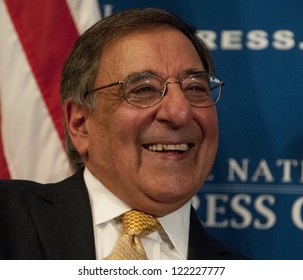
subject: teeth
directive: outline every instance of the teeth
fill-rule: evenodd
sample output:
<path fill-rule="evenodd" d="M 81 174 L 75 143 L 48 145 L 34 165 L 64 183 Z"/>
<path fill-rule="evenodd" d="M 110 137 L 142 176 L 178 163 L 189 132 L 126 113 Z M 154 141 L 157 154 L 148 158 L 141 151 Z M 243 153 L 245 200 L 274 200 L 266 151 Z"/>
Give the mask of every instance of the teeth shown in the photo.
<path fill-rule="evenodd" d="M 188 149 L 188 144 L 175 144 L 177 145 L 171 144 L 152 144 L 154 145 L 149 145 L 148 148 L 151 151 L 170 151 L 187 151 Z"/>

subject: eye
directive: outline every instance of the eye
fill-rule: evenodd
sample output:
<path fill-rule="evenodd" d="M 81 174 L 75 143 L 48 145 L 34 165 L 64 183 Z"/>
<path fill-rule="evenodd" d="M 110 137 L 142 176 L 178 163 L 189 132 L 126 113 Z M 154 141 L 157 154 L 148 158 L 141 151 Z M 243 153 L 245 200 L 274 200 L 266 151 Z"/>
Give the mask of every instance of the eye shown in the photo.
<path fill-rule="evenodd" d="M 140 102 L 151 100 L 158 99 L 161 92 L 159 91 L 157 87 L 149 83 L 145 83 L 143 84 L 129 85 L 129 86 L 126 90 L 126 97 L 129 102 L 137 103 Z"/>
<path fill-rule="evenodd" d="M 207 86 L 206 88 L 205 85 L 197 84 L 192 84 L 194 85 L 190 85 L 188 88 L 188 90 L 195 91 L 199 92 L 197 91 L 203 92 L 208 90 Z"/>
<path fill-rule="evenodd" d="M 191 83 L 193 84 L 188 84 L 184 90 L 187 94 L 205 95 L 209 94 L 209 88 L 207 84 L 205 83 Z"/>
<path fill-rule="evenodd" d="M 144 85 L 138 86 L 134 88 L 131 89 L 130 93 L 133 94 L 144 94 L 154 92 L 158 90 L 154 89 L 156 88 L 150 85 L 146 84 Z"/>
<path fill-rule="evenodd" d="M 143 78 L 139 79 L 133 79 L 129 81 L 129 82 L 125 84 L 125 90 L 128 95 L 135 95 L 137 96 L 142 95 L 142 96 L 158 94 L 161 90 L 161 84 L 157 79 L 149 78 L 141 79 Z"/>
<path fill-rule="evenodd" d="M 125 98 L 129 103 L 137 105 L 142 107 L 151 105 L 155 103 L 161 99 L 161 94 L 162 94 L 161 90 L 163 86 L 163 82 L 160 78 L 149 73 L 139 73 L 138 75 L 132 76 L 125 82 L 124 86 L 124 90 Z"/>

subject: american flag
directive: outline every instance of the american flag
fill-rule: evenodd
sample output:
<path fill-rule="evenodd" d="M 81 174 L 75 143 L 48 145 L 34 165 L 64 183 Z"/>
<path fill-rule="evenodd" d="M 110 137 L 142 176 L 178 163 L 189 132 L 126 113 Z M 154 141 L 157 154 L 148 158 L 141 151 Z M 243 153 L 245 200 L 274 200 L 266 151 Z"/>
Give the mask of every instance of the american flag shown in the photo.
<path fill-rule="evenodd" d="M 60 78 L 63 64 L 74 43 L 80 34 L 100 18 L 100 12 L 97 0 L 0 0 L 0 133 L 0 179 L 8 178 L 19 179 L 28 179 L 40 182 L 53 182 L 63 179 L 72 173 L 63 145 L 63 120 L 59 94 Z"/>

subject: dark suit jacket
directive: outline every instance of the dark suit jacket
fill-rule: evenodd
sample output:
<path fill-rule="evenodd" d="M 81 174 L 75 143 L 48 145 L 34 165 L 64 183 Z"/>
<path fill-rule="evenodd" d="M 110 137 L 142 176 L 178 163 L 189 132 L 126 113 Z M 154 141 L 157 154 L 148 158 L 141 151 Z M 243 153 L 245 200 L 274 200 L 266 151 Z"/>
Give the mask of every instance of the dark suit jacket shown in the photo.
<path fill-rule="evenodd" d="M 44 185 L 29 181 L 18 180 L 0 181 L 0 259 L 95 259 L 95 251 L 92 216 L 88 194 L 83 177 L 83 169 L 74 175 L 58 183 Z M 197 216 L 196 212 L 192 209 L 191 213 L 190 224 L 188 259 L 241 259 L 244 257 L 234 253 L 208 235 L 208 234 L 203 228 Z"/>

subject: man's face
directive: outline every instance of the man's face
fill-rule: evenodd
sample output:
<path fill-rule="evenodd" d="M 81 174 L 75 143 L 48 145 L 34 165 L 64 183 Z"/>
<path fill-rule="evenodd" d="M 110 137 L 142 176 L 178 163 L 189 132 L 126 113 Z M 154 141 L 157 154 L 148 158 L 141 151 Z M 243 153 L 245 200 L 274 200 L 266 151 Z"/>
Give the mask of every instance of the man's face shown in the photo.
<path fill-rule="evenodd" d="M 96 109 L 86 114 L 85 125 L 88 134 L 85 140 L 85 151 L 86 165 L 92 173 L 112 192 L 129 206 L 157 216 L 165 215 L 176 210 L 192 198 L 208 175 L 212 167 L 217 149 L 218 134 L 216 106 L 205 108 L 197 108 L 190 105 L 181 90 L 179 84 L 169 84 L 166 95 L 159 104 L 149 108 L 139 108 L 127 103 L 119 93 L 119 87 L 112 87 L 96 93 Z M 176 30 L 167 28 L 157 30 L 152 32 L 131 34 L 115 42 L 102 56 L 95 85 L 99 87 L 124 79 L 132 73 L 152 71 L 166 80 L 181 80 L 189 69 L 204 70 L 203 66 L 193 45 L 182 33 Z M 172 145 L 170 151 L 153 151 L 154 145 Z M 189 149 L 183 152 L 179 152 L 180 145 Z"/>

